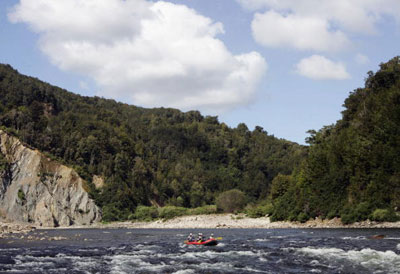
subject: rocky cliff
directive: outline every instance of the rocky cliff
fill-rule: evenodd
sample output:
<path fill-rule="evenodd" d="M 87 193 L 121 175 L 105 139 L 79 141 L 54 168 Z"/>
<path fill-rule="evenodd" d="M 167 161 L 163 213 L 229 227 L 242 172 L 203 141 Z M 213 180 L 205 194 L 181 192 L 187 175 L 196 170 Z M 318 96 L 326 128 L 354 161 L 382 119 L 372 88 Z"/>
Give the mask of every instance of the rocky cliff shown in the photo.
<path fill-rule="evenodd" d="M 37 150 L 33 150 L 25 146 L 16 138 L 0 130 L 0 150 L 3 164 L 0 167 L 0 218 L 6 219 L 10 221 L 28 222 L 33 223 L 38 226 L 49 226 L 47 227 L 78 225 L 84 225 L 99 221 L 101 218 L 101 211 L 89 197 L 84 188 L 84 182 L 74 170 L 49 159 Z"/>

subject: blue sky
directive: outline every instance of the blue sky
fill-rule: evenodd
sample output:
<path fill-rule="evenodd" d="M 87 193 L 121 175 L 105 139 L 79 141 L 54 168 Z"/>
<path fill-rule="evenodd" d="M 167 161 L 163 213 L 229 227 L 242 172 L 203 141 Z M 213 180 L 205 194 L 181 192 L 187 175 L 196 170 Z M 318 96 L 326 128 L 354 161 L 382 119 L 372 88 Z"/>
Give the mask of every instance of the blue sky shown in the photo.
<path fill-rule="evenodd" d="M 308 129 L 319 129 L 340 119 L 343 102 L 351 91 L 362 86 L 368 70 L 376 71 L 380 64 L 399 54 L 400 28 L 399 20 L 400 2 L 396 0 L 280 0 L 177 0 L 164 2 L 140 0 L 20 0 L 1 0 L 0 5 L 0 62 L 9 64 L 21 72 L 82 95 L 96 95 L 146 107 L 175 107 L 185 111 L 198 108 L 204 115 L 218 115 L 220 121 L 234 127 L 243 121 L 251 129 L 258 125 L 277 137 L 303 143 Z"/>

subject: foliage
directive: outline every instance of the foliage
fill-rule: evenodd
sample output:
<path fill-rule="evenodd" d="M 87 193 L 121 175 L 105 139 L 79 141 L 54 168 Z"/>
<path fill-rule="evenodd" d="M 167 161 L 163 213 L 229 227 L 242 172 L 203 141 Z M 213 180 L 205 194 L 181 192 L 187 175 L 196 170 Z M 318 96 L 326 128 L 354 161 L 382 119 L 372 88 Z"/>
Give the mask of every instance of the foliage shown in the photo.
<path fill-rule="evenodd" d="M 158 211 L 156 207 L 150 206 L 151 207 L 145 206 L 138 206 L 135 211 L 134 215 L 133 216 L 134 219 L 144 221 L 150 221 L 154 219 L 158 218 Z"/>
<path fill-rule="evenodd" d="M 21 189 L 19 189 L 17 195 L 20 201 L 24 202 L 26 199 L 24 191 Z"/>
<path fill-rule="evenodd" d="M 308 215 L 306 213 L 302 212 L 297 216 L 297 221 L 302 222 L 300 223 L 304 223 L 306 222 L 310 219 Z"/>
<path fill-rule="evenodd" d="M 273 205 L 270 203 L 268 203 L 264 205 L 250 205 L 246 206 L 245 211 L 246 215 L 250 217 L 251 218 L 257 218 L 266 216 L 272 214 L 273 210 Z"/>
<path fill-rule="evenodd" d="M 189 215 L 202 215 L 213 214 L 217 213 L 217 206 L 215 205 L 207 205 L 205 206 L 194 208 L 189 209 L 188 212 Z"/>
<path fill-rule="evenodd" d="M 217 208 L 222 210 L 225 212 L 230 212 L 230 213 L 234 212 L 238 212 L 243 209 L 247 202 L 247 198 L 245 194 L 241 191 L 237 189 L 231 189 L 233 190 L 229 190 L 222 193 L 217 197 L 216 202 Z"/>
<path fill-rule="evenodd" d="M 241 190 L 254 202 L 267 198 L 270 184 L 277 174 L 289 175 L 304 158 L 307 152 L 306 147 L 270 135 L 259 126 L 250 131 L 245 124 L 240 124 L 235 128 L 230 128 L 223 123 L 219 123 L 217 117 L 203 116 L 197 111 L 182 112 L 176 109 L 164 108 L 146 109 L 96 97 L 86 97 L 77 95 L 30 77 L 23 76 L 7 65 L 0 65 L 0 126 L 17 137 L 26 144 L 43 152 L 47 155 L 72 167 L 88 182 L 87 187 L 98 205 L 102 207 L 106 220 L 125 219 L 134 212 L 138 205 L 150 206 L 150 200 L 161 206 L 170 205 L 182 207 L 198 207 L 213 204 L 220 193 L 235 188 Z M 91 182 L 94 175 L 102 176 L 105 181 L 105 187 L 98 191 Z"/>
<path fill-rule="evenodd" d="M 8 166 L 9 166 L 8 162 L 6 158 L 2 153 L 0 150 L 0 172 L 7 170 Z"/>
<path fill-rule="evenodd" d="M 375 209 L 371 216 L 371 220 L 375 221 L 384 222 L 382 221 L 394 222 L 399 220 L 399 218 L 396 214 L 392 209 Z"/>
<path fill-rule="evenodd" d="M 291 181 L 288 176 L 278 177 L 271 182 L 271 193 L 274 210 L 272 216 L 274 220 L 288 220 L 303 217 L 303 213 L 311 217 L 319 216 L 325 218 L 342 217 L 343 223 L 350 223 L 365 220 L 372 216 L 377 220 L 383 220 L 392 212 L 400 207 L 400 140 L 400 58 L 396 57 L 380 66 L 380 70 L 375 73 L 369 71 L 364 88 L 360 88 L 351 93 L 345 101 L 341 119 L 336 124 L 323 127 L 320 131 L 309 130 L 311 136 L 306 140 L 310 145 L 308 157 L 302 166 L 294 170 Z"/>
<path fill-rule="evenodd" d="M 165 207 L 159 208 L 159 217 L 163 219 L 170 219 L 181 216 L 187 215 L 188 211 L 188 209 L 183 207 L 167 206 Z"/>
<path fill-rule="evenodd" d="M 278 174 L 272 181 L 270 189 L 270 197 L 273 201 L 274 200 L 282 196 L 287 192 L 292 178 L 290 175 L 286 175 Z"/>

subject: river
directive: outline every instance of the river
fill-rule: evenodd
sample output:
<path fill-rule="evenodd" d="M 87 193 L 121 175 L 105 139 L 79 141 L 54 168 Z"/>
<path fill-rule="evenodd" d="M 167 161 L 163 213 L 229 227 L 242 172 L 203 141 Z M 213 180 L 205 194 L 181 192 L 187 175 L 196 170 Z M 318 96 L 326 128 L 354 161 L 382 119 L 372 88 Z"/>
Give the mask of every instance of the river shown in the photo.
<path fill-rule="evenodd" d="M 0 273 L 171 273 L 339 273 L 400 273 L 400 229 L 218 229 L 191 230 L 187 229 L 58 229 L 54 230 L 37 230 L 24 236 L 24 239 L 14 238 L 0 239 Z M 206 236 L 213 232 L 216 237 L 223 237 L 217 246 L 187 246 L 183 242 L 190 232 L 196 233 L 203 232 Z M 386 235 L 382 240 L 370 237 L 377 234 Z M 55 237 L 63 237 L 56 240 L 48 240 Z M 29 236 L 35 240 L 27 240 Z"/>

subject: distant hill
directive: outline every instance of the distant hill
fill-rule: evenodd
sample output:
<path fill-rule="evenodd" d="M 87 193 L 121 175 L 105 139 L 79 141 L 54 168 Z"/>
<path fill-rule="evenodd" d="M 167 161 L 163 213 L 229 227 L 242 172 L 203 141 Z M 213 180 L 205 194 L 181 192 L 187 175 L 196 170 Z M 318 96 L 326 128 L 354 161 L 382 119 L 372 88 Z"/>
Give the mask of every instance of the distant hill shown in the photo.
<path fill-rule="evenodd" d="M 304 165 L 291 176 L 279 176 L 273 183 L 271 187 L 273 196 L 274 212 L 272 216 L 276 220 L 286 219 L 303 221 L 309 218 L 318 216 L 325 218 L 342 217 L 343 223 L 350 223 L 361 220 L 370 219 L 378 221 L 397 219 L 396 211 L 400 211 L 400 57 L 396 57 L 386 63 L 381 64 L 380 70 L 375 73 L 369 71 L 364 88 L 360 88 L 351 93 L 344 103 L 345 109 L 342 113 L 342 119 L 333 125 L 325 127 L 318 131 L 310 131 L 311 135 L 308 139 L 310 146 L 309 155 Z"/>
<path fill-rule="evenodd" d="M 3 130 L 16 136 L 24 143 L 45 153 L 50 157 L 74 168 L 87 182 L 87 189 L 98 205 L 102 207 L 104 220 L 126 219 L 138 205 L 174 205 L 193 207 L 214 203 L 217 195 L 221 192 L 235 188 L 242 190 L 252 202 L 268 198 L 272 180 L 279 174 L 290 175 L 305 158 L 307 151 L 306 147 L 268 135 L 260 126 L 250 131 L 245 124 L 239 124 L 237 128 L 231 128 L 223 123 L 219 123 L 217 117 L 209 116 L 204 117 L 197 111 L 182 112 L 176 109 L 164 108 L 146 109 L 96 97 L 84 97 L 50 85 L 34 78 L 21 75 L 9 65 L 0 65 L 0 125 Z"/>

